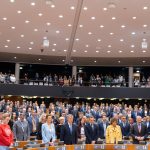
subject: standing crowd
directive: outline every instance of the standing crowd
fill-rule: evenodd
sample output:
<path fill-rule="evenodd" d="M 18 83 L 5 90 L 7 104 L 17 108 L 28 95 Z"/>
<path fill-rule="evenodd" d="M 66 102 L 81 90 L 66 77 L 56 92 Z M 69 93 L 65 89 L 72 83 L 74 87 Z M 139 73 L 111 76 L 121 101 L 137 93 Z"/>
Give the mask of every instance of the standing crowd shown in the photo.
<path fill-rule="evenodd" d="M 80 141 L 89 144 L 96 144 L 99 140 L 104 140 L 108 143 L 117 143 L 125 139 L 131 140 L 135 144 L 139 144 L 140 141 L 144 141 L 147 139 L 150 132 L 150 114 L 149 107 L 145 103 L 143 106 L 137 105 L 132 106 L 125 104 L 111 104 L 105 103 L 98 104 L 94 103 L 91 107 L 88 103 L 83 103 L 81 104 L 77 103 L 74 105 L 66 103 L 58 102 L 54 103 L 50 103 L 48 109 L 43 101 L 39 106 L 37 101 L 33 103 L 32 101 L 24 101 L 21 105 L 19 101 L 14 102 L 7 100 L 8 101 L 2 100 L 0 103 L 0 149 L 5 150 L 11 145 L 12 145 L 14 140 L 19 141 L 26 141 L 30 139 L 30 136 L 35 136 L 38 140 L 42 140 L 44 144 L 45 143 L 53 146 L 55 142 L 62 141 L 67 145 L 72 144 L 76 144 Z"/>

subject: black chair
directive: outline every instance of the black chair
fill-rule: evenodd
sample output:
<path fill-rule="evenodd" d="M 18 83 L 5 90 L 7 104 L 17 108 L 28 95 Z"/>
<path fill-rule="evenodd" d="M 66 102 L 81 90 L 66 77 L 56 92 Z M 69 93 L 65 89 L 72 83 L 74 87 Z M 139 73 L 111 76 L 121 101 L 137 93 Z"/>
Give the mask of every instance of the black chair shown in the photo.
<path fill-rule="evenodd" d="M 99 140 L 95 143 L 98 144 L 103 144 L 105 142 L 103 140 Z"/>
<path fill-rule="evenodd" d="M 124 141 L 118 141 L 118 144 L 124 144 Z"/>
<path fill-rule="evenodd" d="M 146 141 L 139 141 L 139 144 L 142 145 L 146 145 Z"/>
<path fill-rule="evenodd" d="M 60 145 L 64 145 L 64 141 L 59 141 L 58 143 L 59 147 Z"/>

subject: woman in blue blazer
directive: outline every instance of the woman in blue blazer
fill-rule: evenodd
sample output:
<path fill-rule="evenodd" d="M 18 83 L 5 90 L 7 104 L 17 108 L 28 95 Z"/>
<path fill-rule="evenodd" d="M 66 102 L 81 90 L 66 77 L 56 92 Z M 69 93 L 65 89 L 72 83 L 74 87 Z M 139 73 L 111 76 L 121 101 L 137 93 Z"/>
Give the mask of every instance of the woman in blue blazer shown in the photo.
<path fill-rule="evenodd" d="M 48 144 L 53 145 L 56 139 L 56 135 L 54 123 L 53 125 L 52 120 L 52 116 L 51 115 L 47 115 L 46 118 L 46 124 L 45 122 L 42 126 L 42 137 L 43 143 L 50 143 Z"/>

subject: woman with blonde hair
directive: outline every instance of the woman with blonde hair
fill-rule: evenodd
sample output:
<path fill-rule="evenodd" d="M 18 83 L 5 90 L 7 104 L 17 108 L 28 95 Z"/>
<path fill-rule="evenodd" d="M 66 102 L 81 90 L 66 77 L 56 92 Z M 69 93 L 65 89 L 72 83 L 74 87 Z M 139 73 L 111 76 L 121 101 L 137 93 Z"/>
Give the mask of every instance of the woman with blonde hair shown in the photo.
<path fill-rule="evenodd" d="M 117 119 L 116 118 L 112 118 L 109 126 L 107 127 L 106 132 L 106 143 L 111 144 L 116 144 L 119 142 L 117 141 L 122 141 L 122 134 L 121 129 L 119 125 L 117 125 Z"/>
<path fill-rule="evenodd" d="M 9 125 L 8 124 L 8 123 L 10 119 L 10 115 L 8 113 L 4 113 L 6 114 L 3 114 L 2 119 L 2 123 L 0 125 L 0 150 L 9 150 L 9 146 L 13 144 L 13 134 L 11 130 Z"/>

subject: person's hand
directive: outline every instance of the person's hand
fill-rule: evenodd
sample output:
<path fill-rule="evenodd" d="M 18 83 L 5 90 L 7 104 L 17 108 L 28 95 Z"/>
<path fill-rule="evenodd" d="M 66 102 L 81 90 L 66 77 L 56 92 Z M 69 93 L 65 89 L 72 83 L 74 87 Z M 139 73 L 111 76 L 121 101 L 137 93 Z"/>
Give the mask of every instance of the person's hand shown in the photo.
<path fill-rule="evenodd" d="M 51 146 L 54 146 L 54 143 L 53 142 L 49 142 L 50 147 Z"/>
<path fill-rule="evenodd" d="M 140 140 L 144 140 L 144 137 L 140 137 Z"/>
<path fill-rule="evenodd" d="M 95 140 L 94 142 L 93 140 L 91 144 L 95 144 Z"/>

